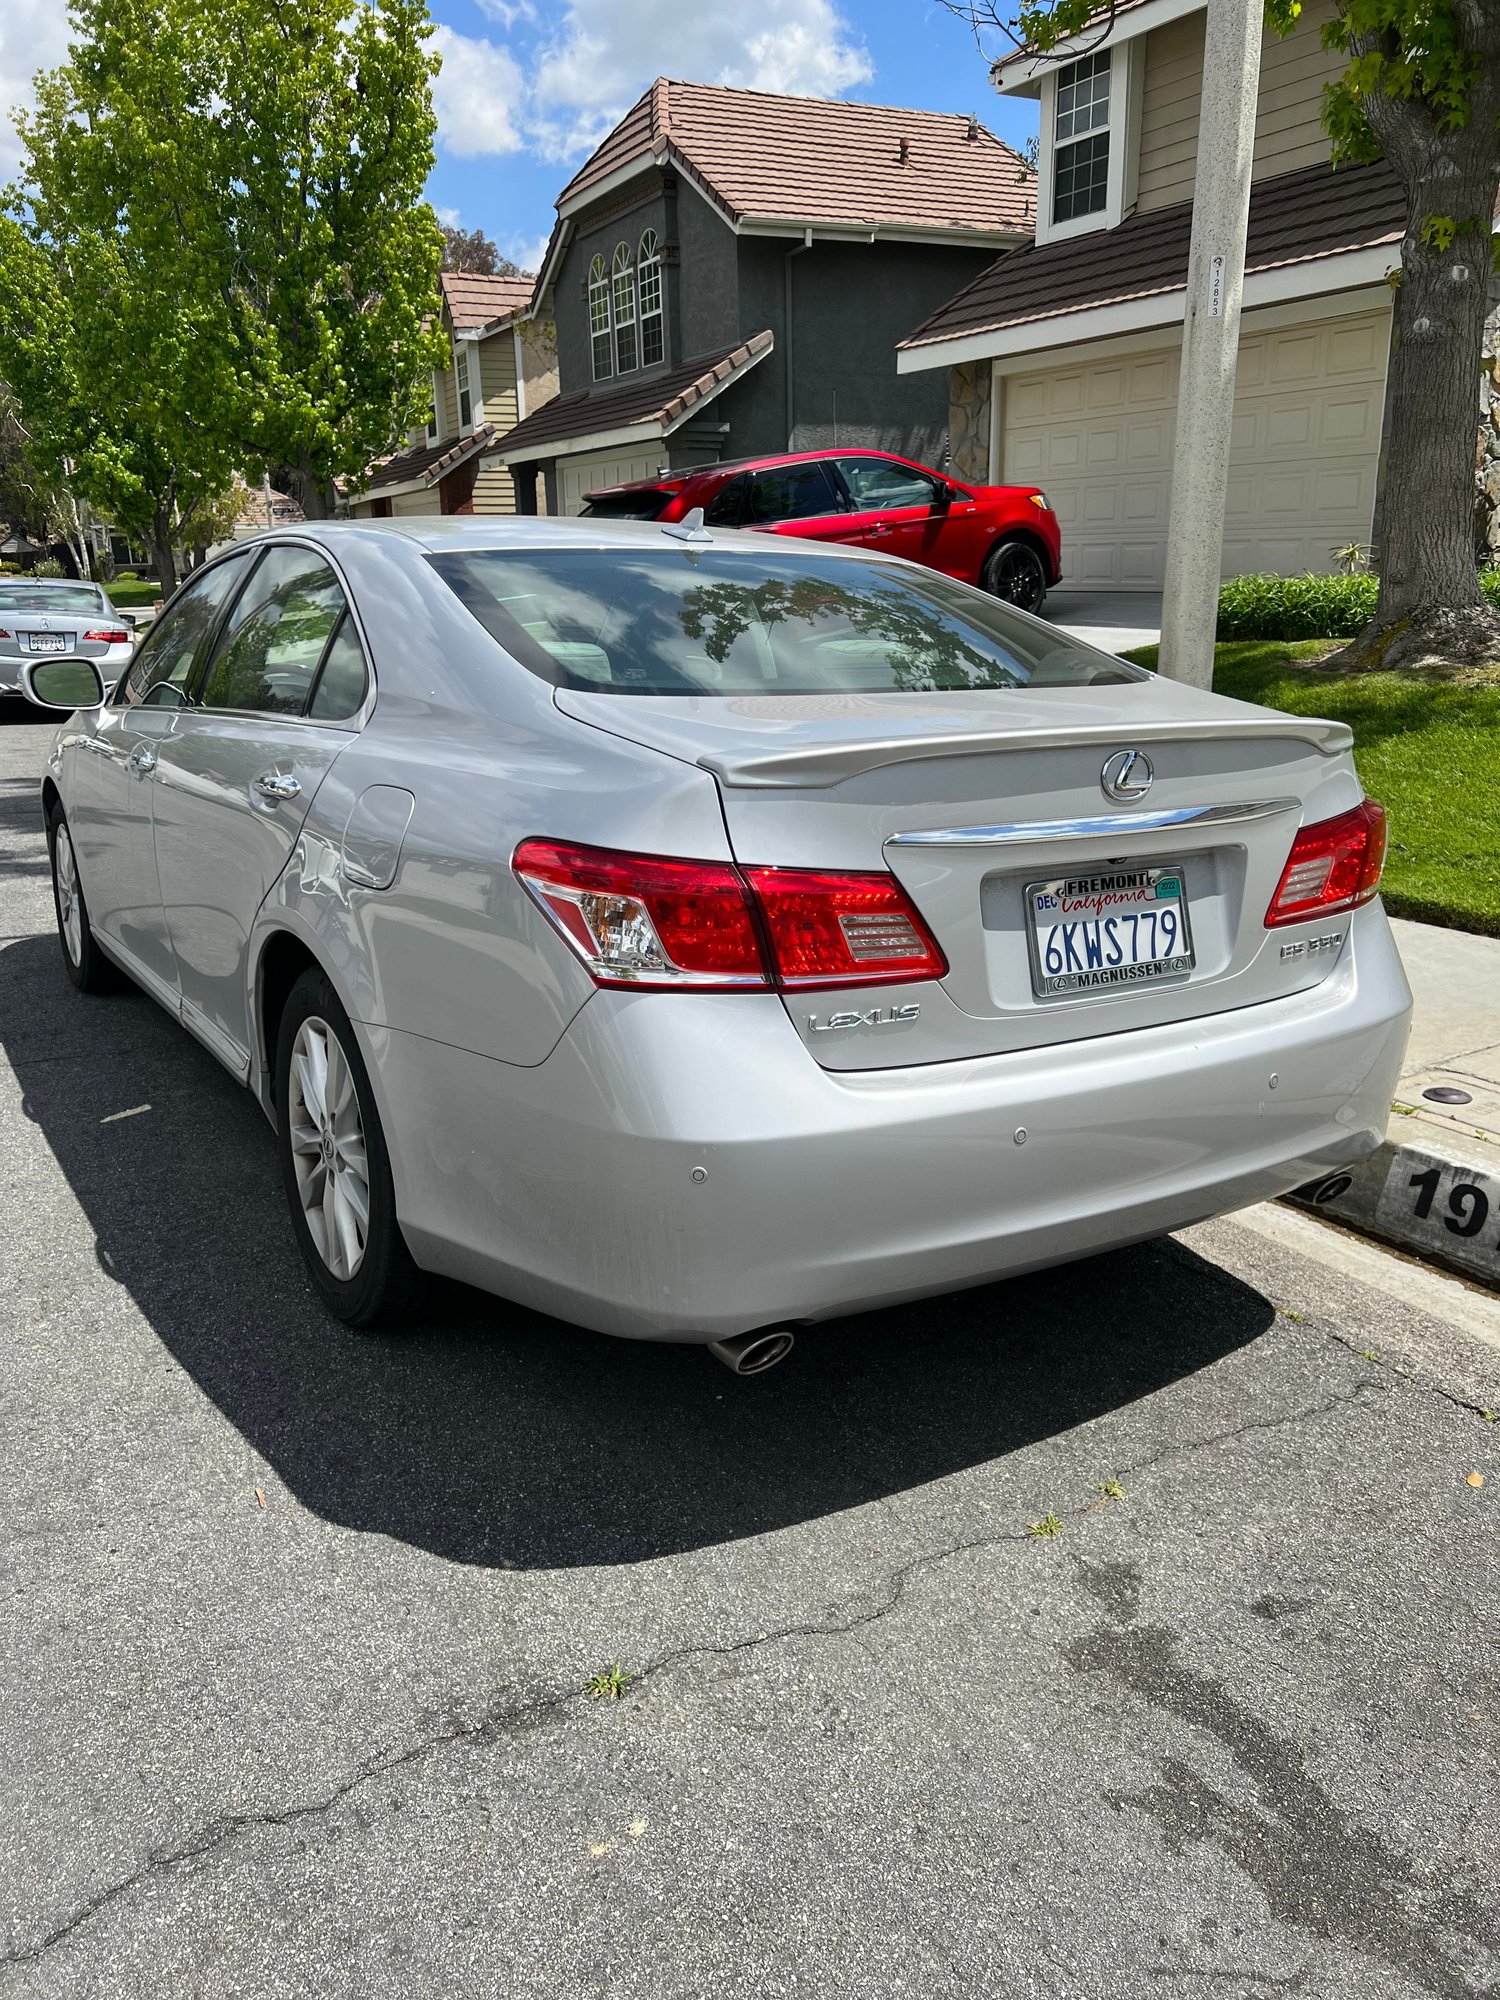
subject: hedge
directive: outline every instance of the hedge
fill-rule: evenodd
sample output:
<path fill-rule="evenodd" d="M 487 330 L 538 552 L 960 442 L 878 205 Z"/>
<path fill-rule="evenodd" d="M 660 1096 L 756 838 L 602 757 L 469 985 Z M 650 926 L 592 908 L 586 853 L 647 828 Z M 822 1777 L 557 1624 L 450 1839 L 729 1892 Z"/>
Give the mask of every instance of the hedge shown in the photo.
<path fill-rule="evenodd" d="M 1342 639 L 1354 637 L 1374 614 L 1379 580 L 1373 575 L 1310 574 L 1294 577 L 1254 574 L 1233 578 L 1221 585 L 1216 636 L 1222 641 Z M 1500 568 L 1481 572 L 1480 585 L 1491 602 L 1500 608 Z"/>

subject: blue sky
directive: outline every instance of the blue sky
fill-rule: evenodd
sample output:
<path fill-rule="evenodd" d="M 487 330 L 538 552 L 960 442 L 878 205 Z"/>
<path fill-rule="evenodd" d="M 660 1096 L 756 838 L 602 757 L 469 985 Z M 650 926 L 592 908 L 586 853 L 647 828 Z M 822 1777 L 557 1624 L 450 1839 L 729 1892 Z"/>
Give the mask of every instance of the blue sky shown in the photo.
<path fill-rule="evenodd" d="M 988 84 L 987 65 L 967 28 L 933 0 L 760 0 L 746 1 L 694 0 L 430 0 L 445 67 L 434 92 L 439 118 L 438 158 L 429 193 L 445 219 L 484 229 L 522 267 L 533 268 L 551 224 L 553 199 L 574 168 L 656 74 L 699 80 L 979 115 L 999 136 L 1017 144 L 1035 128 L 1034 105 L 998 98 Z"/>
<path fill-rule="evenodd" d="M 1034 106 L 996 98 L 971 32 L 934 0 L 429 0 L 445 65 L 433 92 L 439 118 L 438 154 L 429 194 L 445 218 L 481 228 L 525 268 L 533 268 L 552 223 L 552 199 L 578 164 L 655 75 L 965 113 L 975 111 L 989 128 L 1016 144 L 1035 128 Z M 0 0 L 0 185 L 20 164 L 8 107 L 28 101 L 32 72 L 62 60 L 68 37 L 65 0 Z"/>

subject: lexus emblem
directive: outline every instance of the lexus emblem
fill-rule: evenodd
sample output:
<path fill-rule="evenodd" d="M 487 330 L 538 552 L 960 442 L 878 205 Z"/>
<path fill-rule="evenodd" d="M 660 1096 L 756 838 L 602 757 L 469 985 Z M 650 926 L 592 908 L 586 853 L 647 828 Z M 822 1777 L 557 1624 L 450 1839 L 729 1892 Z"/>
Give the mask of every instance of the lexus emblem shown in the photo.
<path fill-rule="evenodd" d="M 1107 796 L 1122 802 L 1135 802 L 1145 797 L 1153 784 L 1154 773 L 1151 761 L 1144 751 L 1127 749 L 1113 753 L 1104 763 L 1101 773 L 1101 788 Z"/>

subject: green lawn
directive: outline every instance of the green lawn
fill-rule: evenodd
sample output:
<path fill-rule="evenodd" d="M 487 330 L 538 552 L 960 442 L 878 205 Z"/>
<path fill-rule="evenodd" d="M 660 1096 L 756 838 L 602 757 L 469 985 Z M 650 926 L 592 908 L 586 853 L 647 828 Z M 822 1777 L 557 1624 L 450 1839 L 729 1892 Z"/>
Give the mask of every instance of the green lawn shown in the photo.
<path fill-rule="evenodd" d="M 1382 893 L 1391 913 L 1500 937 L 1500 674 L 1460 683 L 1381 673 L 1331 678 L 1313 664 L 1327 652 L 1327 642 L 1223 642 L 1216 647 L 1215 691 L 1286 711 L 1341 720 L 1353 729 L 1355 762 L 1367 791 L 1387 808 L 1391 839 Z M 1157 648 L 1149 646 L 1126 656 L 1154 668 Z"/>

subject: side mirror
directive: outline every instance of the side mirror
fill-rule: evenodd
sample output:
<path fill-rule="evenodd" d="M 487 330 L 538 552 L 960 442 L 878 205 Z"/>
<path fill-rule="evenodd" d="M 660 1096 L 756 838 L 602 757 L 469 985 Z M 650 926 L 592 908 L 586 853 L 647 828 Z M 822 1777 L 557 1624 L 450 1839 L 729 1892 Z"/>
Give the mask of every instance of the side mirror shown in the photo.
<path fill-rule="evenodd" d="M 79 709 L 95 706 L 102 702 L 104 694 L 102 678 L 96 666 L 88 660 L 54 660 L 29 663 L 23 667 L 22 678 L 26 695 L 36 706 L 69 713 Z"/>
<path fill-rule="evenodd" d="M 938 485 L 933 504 L 934 511 L 945 512 L 949 509 L 955 497 L 955 490 L 952 485 L 945 481 L 940 481 Z"/>

